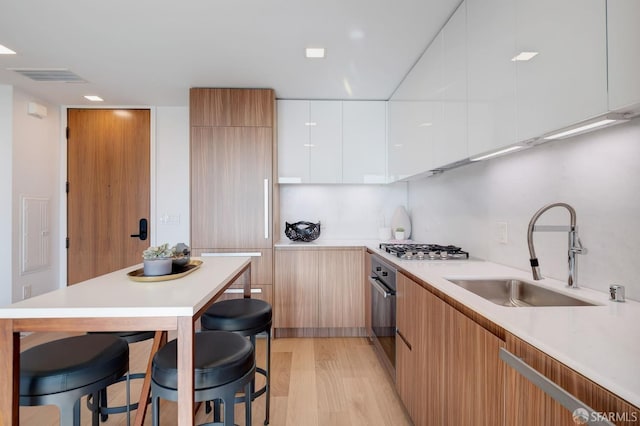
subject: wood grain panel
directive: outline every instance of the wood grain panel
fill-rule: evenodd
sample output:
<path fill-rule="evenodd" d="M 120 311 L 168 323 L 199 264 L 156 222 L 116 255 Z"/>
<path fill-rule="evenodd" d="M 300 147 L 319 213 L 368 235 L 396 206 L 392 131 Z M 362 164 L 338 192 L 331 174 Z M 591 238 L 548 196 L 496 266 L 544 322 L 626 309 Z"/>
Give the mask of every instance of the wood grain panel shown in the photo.
<path fill-rule="evenodd" d="M 275 308 L 275 328 L 281 328 L 318 327 L 318 277 L 319 257 L 315 251 L 299 250 L 276 250 L 275 257 L 275 286 L 274 290 Z"/>
<path fill-rule="evenodd" d="M 274 122 L 274 92 L 270 89 L 240 89 L 218 88 L 191 88 L 190 93 L 190 126 L 235 126 L 258 127 L 272 127 Z"/>
<path fill-rule="evenodd" d="M 68 109 L 69 136 L 67 145 L 69 194 L 67 198 L 68 214 L 67 220 L 69 241 L 67 283 L 73 284 L 129 266 L 140 263 L 142 251 L 149 246 L 149 240 L 144 241 L 129 236 L 138 233 L 140 218 L 149 218 L 150 191 L 150 110 L 139 110 Z"/>
<path fill-rule="evenodd" d="M 371 298 L 371 286 L 368 280 L 371 269 L 371 254 L 365 251 L 365 262 L 363 274 L 364 298 L 365 330 L 368 337 L 373 336 L 372 325 Z"/>
<path fill-rule="evenodd" d="M 640 409 L 627 402 L 556 360 L 511 334 L 507 333 L 507 350 L 521 358 L 529 365 L 596 411 L 602 413 L 611 413 L 620 417 L 619 421 L 612 422 L 620 425 L 640 425 Z M 561 426 L 576 426 L 570 412 L 513 369 L 507 366 L 505 390 L 506 400 L 506 424 L 516 424 L 526 426 L 556 425 Z"/>
<path fill-rule="evenodd" d="M 445 349 L 445 425 L 482 425 L 491 426 L 503 424 L 504 402 L 503 388 L 504 384 L 504 365 L 499 358 L 499 348 L 504 347 L 505 343 L 451 306 L 445 305 L 445 334 L 446 338 Z"/>
<path fill-rule="evenodd" d="M 416 397 L 416 388 L 418 383 L 416 377 L 417 359 L 418 355 L 416 341 L 416 328 L 420 321 L 420 312 L 415 310 L 415 305 L 420 302 L 414 298 L 417 286 L 412 284 L 408 278 L 398 272 L 396 284 L 396 323 L 397 327 L 396 346 L 396 389 L 410 416 L 415 422 L 418 408 Z"/>
<path fill-rule="evenodd" d="M 318 286 L 319 296 L 319 327 L 364 327 L 364 293 L 362 284 L 364 280 L 363 261 L 363 248 L 354 250 L 322 250 L 318 252 L 319 256 Z"/>
<path fill-rule="evenodd" d="M 256 127 L 194 127 L 191 131 L 191 178 L 192 182 L 191 219 L 192 248 L 271 248 L 273 234 L 269 231 L 269 238 L 264 238 L 265 231 L 264 208 L 264 178 L 271 182 L 272 172 L 271 167 L 272 129 Z M 271 231 L 272 215 L 269 213 L 268 227 Z M 273 201 L 269 199 L 269 212 Z"/>
<path fill-rule="evenodd" d="M 438 298 L 411 280 L 412 286 L 416 288 L 415 292 L 416 306 L 413 311 L 419 313 L 419 321 L 416 325 L 416 335 L 422 337 L 415 340 L 414 349 L 416 353 L 415 370 L 413 376 L 417 384 L 415 388 L 415 400 L 418 408 L 415 421 L 416 425 L 438 425 L 444 423 L 445 394 L 444 394 L 446 378 L 442 367 L 445 363 L 444 347 L 445 343 L 444 327 L 445 321 L 445 304 Z"/>
<path fill-rule="evenodd" d="M 271 285 L 273 282 L 273 250 L 269 249 L 224 249 L 205 248 L 201 249 L 192 249 L 192 256 L 202 256 L 203 253 L 233 253 L 256 252 L 260 252 L 262 256 L 251 257 L 251 283 L 253 286 L 258 285 Z M 245 276 L 243 276 L 234 283 L 235 286 L 242 286 L 245 282 Z M 202 258 L 206 261 L 206 256 Z"/>
<path fill-rule="evenodd" d="M 444 416 L 444 341 L 445 303 L 400 272 L 397 276 L 397 321 L 398 329 L 403 338 L 398 337 L 396 341 L 397 354 L 396 375 L 396 386 L 399 394 L 416 425 L 442 425 Z"/>

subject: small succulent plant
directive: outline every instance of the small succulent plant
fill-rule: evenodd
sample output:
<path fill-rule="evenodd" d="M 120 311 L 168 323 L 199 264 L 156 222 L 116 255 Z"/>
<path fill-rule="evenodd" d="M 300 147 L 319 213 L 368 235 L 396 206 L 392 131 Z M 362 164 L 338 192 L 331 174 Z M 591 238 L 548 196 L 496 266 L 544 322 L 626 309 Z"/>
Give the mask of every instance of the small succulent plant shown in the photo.
<path fill-rule="evenodd" d="M 402 227 L 398 227 L 394 230 L 397 232 L 403 232 L 406 230 Z"/>
<path fill-rule="evenodd" d="M 168 242 L 156 247 L 152 246 L 143 251 L 143 258 L 146 259 L 171 258 L 175 256 L 175 248 L 169 248 Z"/>

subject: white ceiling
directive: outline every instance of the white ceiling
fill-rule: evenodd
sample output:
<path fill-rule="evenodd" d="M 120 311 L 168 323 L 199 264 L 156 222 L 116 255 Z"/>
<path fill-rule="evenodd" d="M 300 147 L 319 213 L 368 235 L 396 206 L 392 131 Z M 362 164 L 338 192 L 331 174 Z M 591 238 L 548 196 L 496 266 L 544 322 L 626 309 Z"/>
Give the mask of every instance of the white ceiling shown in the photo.
<path fill-rule="evenodd" d="M 461 1 L 455 0 L 165 0 L 0 0 L 0 43 L 15 51 L 17 55 L 0 55 L 0 84 L 9 84 L 55 104 L 74 105 L 90 104 L 82 96 L 92 93 L 101 96 L 107 105 L 188 105 L 188 87 L 274 87 L 277 98 L 296 99 L 388 99 L 403 78 Z M 6 68 L 66 68 L 85 79 L 86 83 L 35 82 Z M 326 47 L 326 59 L 312 60 L 304 58 L 304 47 Z"/>

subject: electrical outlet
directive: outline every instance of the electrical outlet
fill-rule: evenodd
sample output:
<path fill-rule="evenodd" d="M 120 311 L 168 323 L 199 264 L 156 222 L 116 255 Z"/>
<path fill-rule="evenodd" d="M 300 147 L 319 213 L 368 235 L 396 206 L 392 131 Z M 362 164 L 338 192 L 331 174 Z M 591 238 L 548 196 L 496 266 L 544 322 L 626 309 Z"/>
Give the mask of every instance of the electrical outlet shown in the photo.
<path fill-rule="evenodd" d="M 24 285 L 22 288 L 22 299 L 24 300 L 30 298 L 32 294 L 32 289 L 31 285 Z"/>
<path fill-rule="evenodd" d="M 496 225 L 496 239 L 498 243 L 503 244 L 507 244 L 508 242 L 508 226 L 506 222 L 497 222 Z"/>

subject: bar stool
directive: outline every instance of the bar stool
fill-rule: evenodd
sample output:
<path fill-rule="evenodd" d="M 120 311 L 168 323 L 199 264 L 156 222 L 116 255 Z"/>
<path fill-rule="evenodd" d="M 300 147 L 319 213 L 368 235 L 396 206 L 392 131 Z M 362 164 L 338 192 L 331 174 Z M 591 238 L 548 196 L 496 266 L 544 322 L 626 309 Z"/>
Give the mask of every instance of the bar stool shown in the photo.
<path fill-rule="evenodd" d="M 249 336 L 255 350 L 256 334 L 266 333 L 267 338 L 266 361 L 265 369 L 256 367 L 256 372 L 264 376 L 266 381 L 265 385 L 256 392 L 255 387 L 255 381 L 252 385 L 252 400 L 266 393 L 264 426 L 269 424 L 270 410 L 270 364 L 271 342 L 272 308 L 270 304 L 262 300 L 247 298 L 243 299 L 232 299 L 214 303 L 201 317 L 201 324 L 203 329 L 212 330 L 230 331 L 245 337 Z"/>
<path fill-rule="evenodd" d="M 130 381 L 136 379 L 144 379 L 146 375 L 144 372 L 132 373 L 120 378 L 117 382 L 126 381 L 126 405 L 118 406 L 108 407 L 107 387 L 99 392 L 98 403 L 94 402 L 92 397 L 87 398 L 87 405 L 90 410 L 98 410 L 102 422 L 106 421 L 109 414 L 127 413 L 127 425 L 130 425 L 130 411 L 138 409 L 138 402 L 130 403 Z M 155 331 L 117 331 L 115 332 L 93 332 L 89 334 L 100 334 L 117 336 L 126 341 L 128 345 L 146 340 L 153 339 L 155 335 Z M 150 398 L 147 402 L 149 404 Z"/>
<path fill-rule="evenodd" d="M 207 401 L 221 399 L 224 404 L 224 423 L 207 423 L 207 425 L 215 425 L 234 426 L 234 405 L 236 393 L 244 390 L 245 415 L 246 425 L 251 426 L 251 383 L 255 376 L 255 360 L 253 346 L 243 337 L 233 333 L 220 331 L 203 331 L 195 334 L 194 373 L 194 398 L 195 402 Z M 178 399 L 177 382 L 177 341 L 174 339 L 158 350 L 153 359 L 151 383 L 153 426 L 159 426 L 159 398 L 174 401 Z"/>
<path fill-rule="evenodd" d="M 19 406 L 57 405 L 60 411 L 60 425 L 80 426 L 80 401 L 83 396 L 91 394 L 96 398 L 100 390 L 114 383 L 129 370 L 129 348 L 125 341 L 116 336 L 87 334 L 56 340 L 33 347 L 20 354 L 20 391 Z M 92 426 L 98 426 L 98 410 L 93 410 L 92 415 Z"/>

